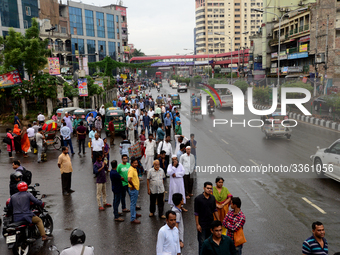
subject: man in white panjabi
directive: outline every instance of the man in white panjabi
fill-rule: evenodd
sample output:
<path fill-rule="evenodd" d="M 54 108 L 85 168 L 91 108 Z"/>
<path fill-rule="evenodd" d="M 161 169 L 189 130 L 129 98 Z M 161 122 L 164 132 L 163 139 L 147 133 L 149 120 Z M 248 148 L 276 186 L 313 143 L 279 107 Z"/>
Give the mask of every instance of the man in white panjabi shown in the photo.
<path fill-rule="evenodd" d="M 170 177 L 169 192 L 169 196 L 168 201 L 169 205 L 174 205 L 172 201 L 172 195 L 175 193 L 181 193 L 183 197 L 184 203 L 185 205 L 186 201 L 185 192 L 183 176 L 185 175 L 185 171 L 183 167 L 179 162 L 176 155 L 172 155 L 172 164 L 169 164 L 167 171 L 167 173 Z M 183 208 L 182 208 L 185 212 L 187 210 Z"/>

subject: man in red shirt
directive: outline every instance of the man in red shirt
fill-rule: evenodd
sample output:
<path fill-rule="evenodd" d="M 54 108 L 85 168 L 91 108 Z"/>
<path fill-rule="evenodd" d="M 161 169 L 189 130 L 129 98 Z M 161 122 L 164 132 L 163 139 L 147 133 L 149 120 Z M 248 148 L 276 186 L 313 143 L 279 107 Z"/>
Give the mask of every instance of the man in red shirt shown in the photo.
<path fill-rule="evenodd" d="M 113 118 L 112 116 L 109 123 L 110 139 L 110 145 L 116 145 L 114 144 L 115 130 L 113 122 Z"/>

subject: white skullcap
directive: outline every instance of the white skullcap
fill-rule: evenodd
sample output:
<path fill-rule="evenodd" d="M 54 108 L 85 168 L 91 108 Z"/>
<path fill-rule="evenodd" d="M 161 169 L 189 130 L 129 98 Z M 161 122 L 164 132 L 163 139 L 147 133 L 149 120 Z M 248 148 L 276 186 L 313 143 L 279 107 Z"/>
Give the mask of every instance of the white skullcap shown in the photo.
<path fill-rule="evenodd" d="M 187 146 L 186 149 L 191 149 L 191 147 L 189 146 Z"/>
<path fill-rule="evenodd" d="M 173 154 L 175 155 L 172 155 L 172 158 L 177 158 L 177 155 Z"/>

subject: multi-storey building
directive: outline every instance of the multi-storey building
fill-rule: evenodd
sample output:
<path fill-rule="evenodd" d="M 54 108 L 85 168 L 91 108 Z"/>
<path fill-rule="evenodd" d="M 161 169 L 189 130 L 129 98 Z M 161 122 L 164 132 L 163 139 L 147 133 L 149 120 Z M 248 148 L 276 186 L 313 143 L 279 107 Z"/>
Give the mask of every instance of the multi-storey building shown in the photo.
<path fill-rule="evenodd" d="M 58 0 L 40 0 L 40 10 L 39 14 L 40 32 L 40 39 L 49 39 L 49 48 L 51 49 L 52 55 L 58 57 L 60 64 L 62 73 L 67 73 L 71 65 L 72 60 L 71 45 L 71 37 L 69 19 L 69 13 L 68 6 L 59 2 Z"/>
<path fill-rule="evenodd" d="M 105 56 L 109 56 L 115 60 L 119 60 L 119 53 L 122 52 L 122 20 L 121 11 L 118 10 L 112 5 L 104 7 L 99 7 L 71 1 L 68 2 L 69 10 L 69 14 L 71 38 L 71 46 L 73 61 L 77 61 L 76 54 L 87 56 L 89 62 L 93 62 L 103 60 Z"/>
<path fill-rule="evenodd" d="M 198 54 L 215 54 L 238 50 L 238 49 L 249 48 L 249 36 L 256 33 L 261 26 L 262 20 L 262 14 L 254 12 L 253 8 L 257 8 L 261 9 L 263 5 L 261 0 L 196 0 L 196 30 L 195 34 L 196 40 L 195 49 Z"/>
<path fill-rule="evenodd" d="M 10 27 L 14 28 L 18 32 L 25 33 L 25 29 L 31 27 L 31 21 L 33 17 L 39 18 L 39 0 L 0 0 L 0 17 L 1 15 L 0 24 L 0 35 L 5 36 L 7 35 Z"/>

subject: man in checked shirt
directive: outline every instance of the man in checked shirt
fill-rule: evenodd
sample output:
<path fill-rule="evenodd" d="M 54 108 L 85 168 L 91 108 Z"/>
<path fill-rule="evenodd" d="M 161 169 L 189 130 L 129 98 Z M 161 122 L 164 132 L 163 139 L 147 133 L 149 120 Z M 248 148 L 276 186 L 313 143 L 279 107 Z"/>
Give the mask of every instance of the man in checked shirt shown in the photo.
<path fill-rule="evenodd" d="M 227 234 L 235 243 L 234 238 L 234 233 L 244 226 L 246 220 L 245 216 L 241 210 L 241 201 L 239 197 L 233 197 L 231 201 L 231 208 L 234 210 L 230 210 L 227 214 L 223 222 L 223 226 L 227 228 Z M 236 247 L 236 251 L 237 250 L 239 255 L 243 254 L 242 253 L 242 250 L 243 244 L 240 245 Z"/>

